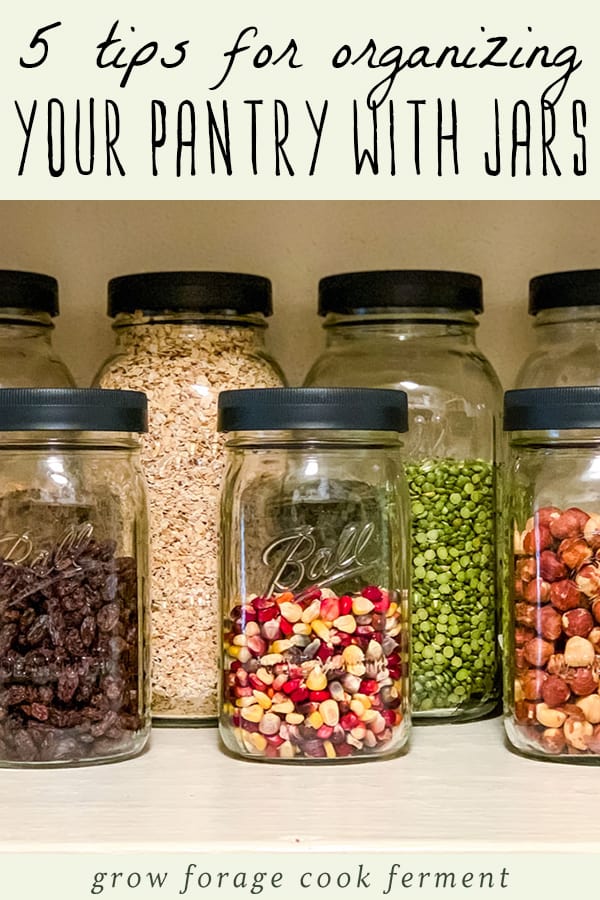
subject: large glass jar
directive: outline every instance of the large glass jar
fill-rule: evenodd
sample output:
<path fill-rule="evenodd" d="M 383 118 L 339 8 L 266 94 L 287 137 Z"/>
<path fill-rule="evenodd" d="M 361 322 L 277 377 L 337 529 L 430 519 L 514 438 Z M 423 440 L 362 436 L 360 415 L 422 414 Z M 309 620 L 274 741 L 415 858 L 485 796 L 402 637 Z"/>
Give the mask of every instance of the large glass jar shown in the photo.
<path fill-rule="evenodd" d="M 410 721 L 408 678 L 408 580 L 409 572 L 408 499 L 401 460 L 399 435 L 407 426 L 406 395 L 398 391 L 295 389 L 228 392 L 221 394 L 219 428 L 228 434 L 228 459 L 221 506 L 221 594 L 223 622 L 223 679 L 219 730 L 225 745 L 234 753 L 263 760 L 309 760 L 332 761 L 388 755 L 398 752 L 407 740 Z"/>
<path fill-rule="evenodd" d="M 306 377 L 305 385 L 399 388 L 408 394 L 410 428 L 405 448 L 412 513 L 412 658 L 413 716 L 469 720 L 493 710 L 499 696 L 496 639 L 495 469 L 497 432 L 501 403 L 501 388 L 492 367 L 475 343 L 476 317 L 483 309 L 481 280 L 475 275 L 454 272 L 409 270 L 352 273 L 324 278 L 319 285 L 319 312 L 325 319 L 327 346 Z"/>
<path fill-rule="evenodd" d="M 535 349 L 524 362 L 517 376 L 515 387 L 520 388 L 531 388 L 561 386 L 600 385 L 600 269 L 552 273 L 539 276 L 529 282 L 529 312 L 534 318 Z"/>
<path fill-rule="evenodd" d="M 108 309 L 117 338 L 117 352 L 104 364 L 95 382 L 102 387 L 143 390 L 149 399 L 149 433 L 143 441 L 142 458 L 148 482 L 151 512 L 153 653 L 153 717 L 156 724 L 189 725 L 216 724 L 217 708 L 218 614 L 217 590 L 218 500 L 224 464 L 223 440 L 216 430 L 218 393 L 225 389 L 278 386 L 284 382 L 282 372 L 264 349 L 265 318 L 271 314 L 271 282 L 257 276 L 214 272 L 163 272 L 119 277 L 110 281 Z"/>
<path fill-rule="evenodd" d="M 140 754 L 149 736 L 149 675 L 148 542 L 145 488 L 139 457 L 138 433 L 146 429 L 146 398 L 139 393 L 66 389 L 0 389 L 0 766 L 61 766 L 108 762 Z"/>
<path fill-rule="evenodd" d="M 0 387 L 71 387 L 75 384 L 69 371 L 52 346 L 53 318 L 59 315 L 58 285 L 55 279 L 41 274 L 12 270 L 0 270 Z"/>
<path fill-rule="evenodd" d="M 510 434 L 510 460 L 507 489 L 507 520 L 510 530 L 504 627 L 505 665 L 505 726 L 511 745 L 528 756 L 583 761 L 600 757 L 600 387 L 569 387 L 509 391 L 505 398 L 505 428 Z"/>

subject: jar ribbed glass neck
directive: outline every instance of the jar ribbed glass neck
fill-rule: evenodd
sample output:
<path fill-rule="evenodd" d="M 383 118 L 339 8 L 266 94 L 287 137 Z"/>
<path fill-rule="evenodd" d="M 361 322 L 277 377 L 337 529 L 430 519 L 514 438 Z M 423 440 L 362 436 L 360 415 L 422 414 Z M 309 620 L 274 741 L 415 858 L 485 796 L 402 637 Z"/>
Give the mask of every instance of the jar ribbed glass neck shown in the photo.
<path fill-rule="evenodd" d="M 265 318 L 260 314 L 240 314 L 234 310 L 217 310 L 201 311 L 193 310 L 177 311 L 161 310 L 149 312 L 137 311 L 133 313 L 120 313 L 114 318 L 113 329 L 118 330 L 143 326 L 151 326 L 158 327 L 162 325 L 181 326 L 213 326 L 222 328 L 233 327 L 245 327 L 249 329 L 264 329 L 268 327 Z"/>
<path fill-rule="evenodd" d="M 600 429 L 588 428 L 527 431 L 515 431 L 510 434 L 510 447 L 526 450 L 548 450 L 575 447 L 600 448 Z"/>
<path fill-rule="evenodd" d="M 76 431 L 67 430 L 5 431 L 0 430 L 0 454 L 4 451 L 31 451 L 52 452 L 59 449 L 66 452 L 73 451 L 108 451 L 133 453 L 140 450 L 140 435 L 132 432 Z"/>
<path fill-rule="evenodd" d="M 414 337 L 461 336 L 473 339 L 478 323 L 476 315 L 472 311 L 466 310 L 457 311 L 445 308 L 383 308 L 361 311 L 348 315 L 330 313 L 326 317 L 322 326 L 328 331 L 328 340 L 358 336 L 362 334 L 388 336 L 398 339 L 409 339 Z"/>
<path fill-rule="evenodd" d="M 247 432 L 232 432 L 227 435 L 226 446 L 230 449 L 259 450 L 272 449 L 334 449 L 341 450 L 387 448 L 397 449 L 402 446 L 401 436 L 398 432 L 378 431 L 365 431 L 330 429 L 295 429 L 291 430 L 257 431 Z"/>
<path fill-rule="evenodd" d="M 19 326 L 23 328 L 23 332 L 30 328 L 32 335 L 36 334 L 49 333 L 54 327 L 51 316 L 48 313 L 24 308 L 0 307 L 0 329 L 9 328 L 12 326 Z M 14 337 L 14 331 L 11 331 L 12 336 Z"/>
<path fill-rule="evenodd" d="M 138 347 L 143 350 L 150 346 L 158 352 L 162 350 L 169 352 L 175 347 L 193 346 L 206 341 L 212 348 L 229 347 L 233 340 L 239 350 L 248 352 L 259 351 L 264 347 L 264 336 L 267 325 L 262 315 L 225 315 L 221 313 L 199 313 L 192 311 L 177 313 L 166 311 L 162 313 L 142 314 L 119 314 L 115 319 L 113 326 L 119 347 L 130 349 Z"/>
<path fill-rule="evenodd" d="M 559 325 L 563 326 L 582 325 L 592 326 L 596 324 L 600 324 L 600 306 L 568 306 L 544 310 L 537 313 L 534 318 L 534 327 L 538 328 L 546 326 Z"/>

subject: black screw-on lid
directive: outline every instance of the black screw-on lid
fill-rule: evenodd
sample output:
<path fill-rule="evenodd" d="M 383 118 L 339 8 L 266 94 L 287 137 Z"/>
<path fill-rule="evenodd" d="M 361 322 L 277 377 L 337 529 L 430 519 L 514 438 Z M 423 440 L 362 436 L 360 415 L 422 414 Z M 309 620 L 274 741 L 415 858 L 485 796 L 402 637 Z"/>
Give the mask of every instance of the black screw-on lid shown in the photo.
<path fill-rule="evenodd" d="M 529 284 L 529 315 L 535 315 L 542 310 L 576 306 L 600 306 L 600 269 L 591 269 L 587 270 L 577 270 L 551 273 L 538 276 L 532 279 Z"/>
<path fill-rule="evenodd" d="M 134 432 L 141 433 L 147 431 L 147 397 L 142 392 L 98 389 L 28 388 L 0 388 L 0 431 L 71 431 Z"/>
<path fill-rule="evenodd" d="M 433 270 L 383 270 L 347 273 L 325 277 L 319 281 L 319 315 L 324 316 L 331 312 L 344 315 L 368 312 L 373 309 L 408 308 L 443 308 L 455 311 L 471 310 L 476 313 L 483 312 L 482 282 L 480 276 L 460 272 Z"/>
<path fill-rule="evenodd" d="M 219 394 L 218 407 L 218 430 L 222 432 L 241 431 L 312 429 L 334 429 L 358 431 L 385 431 L 404 432 L 408 430 L 407 396 L 404 391 L 366 388 L 273 388 L 226 391 Z"/>
<path fill-rule="evenodd" d="M 171 311 L 232 311 L 241 314 L 261 313 L 266 316 L 272 315 L 272 299 L 271 282 L 263 277 L 239 273 L 204 271 L 177 271 L 173 272 L 155 272 L 120 276 L 108 281 L 108 315 L 113 317 L 121 313 Z"/>
<path fill-rule="evenodd" d="M 524 389 L 508 391 L 504 399 L 504 431 L 516 431 L 600 428 L 600 387 L 593 386 L 571 387 Z"/>
<path fill-rule="evenodd" d="M 44 312 L 55 318 L 59 313 L 58 294 L 58 283 L 55 278 L 42 274 L 25 271 L 13 270 L 0 270 L 0 308 L 25 309 L 37 312 Z"/>

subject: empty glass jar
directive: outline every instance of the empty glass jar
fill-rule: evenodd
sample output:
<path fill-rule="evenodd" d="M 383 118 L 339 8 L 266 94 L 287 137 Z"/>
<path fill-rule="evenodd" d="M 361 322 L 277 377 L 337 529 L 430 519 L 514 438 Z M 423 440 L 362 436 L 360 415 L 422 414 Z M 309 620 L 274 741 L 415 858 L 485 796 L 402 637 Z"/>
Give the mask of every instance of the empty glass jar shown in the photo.
<path fill-rule="evenodd" d="M 0 387 L 73 387 L 74 382 L 70 372 L 52 346 L 53 318 L 59 315 L 58 285 L 55 279 L 42 274 L 13 270 L 0 270 Z"/>
<path fill-rule="evenodd" d="M 474 342 L 478 316 L 483 310 L 481 278 L 466 273 L 410 270 L 349 273 L 322 279 L 319 289 L 319 312 L 325 319 L 327 346 L 306 377 L 306 385 L 400 388 L 408 394 L 410 426 L 405 448 L 406 466 L 412 510 L 412 567 L 413 714 L 417 717 L 466 719 L 484 715 L 495 706 L 499 698 L 496 633 L 496 445 L 501 405 L 501 388 L 492 367 Z"/>
<path fill-rule="evenodd" d="M 143 750 L 149 735 L 149 641 L 147 512 L 144 480 L 140 466 L 138 434 L 146 430 L 146 398 L 140 393 L 67 389 L 4 389 L 0 391 L 0 764 L 11 766 L 61 766 L 109 762 L 134 756 Z"/>
<path fill-rule="evenodd" d="M 510 391 L 505 397 L 505 430 L 509 432 L 511 449 L 506 498 L 511 547 L 506 559 L 507 585 L 504 624 L 505 672 L 505 728 L 512 746 L 529 756 L 577 761 L 600 760 L 600 404 L 600 387 L 569 387 Z"/>
<path fill-rule="evenodd" d="M 220 732 L 225 745 L 234 753 L 263 760 L 330 761 L 384 756 L 398 752 L 407 741 L 410 718 L 408 678 L 409 637 L 408 586 L 409 569 L 408 500 L 398 435 L 407 428 L 406 395 L 401 391 L 296 389 L 224 392 L 219 397 L 219 429 L 227 434 L 227 463 L 221 507 L 220 593 L 223 619 L 223 654 Z"/>
<path fill-rule="evenodd" d="M 530 388 L 560 386 L 600 385 L 600 269 L 569 271 L 541 275 L 531 280 L 529 288 L 529 312 L 534 318 L 535 349 L 523 363 L 516 380 L 516 388 Z"/>

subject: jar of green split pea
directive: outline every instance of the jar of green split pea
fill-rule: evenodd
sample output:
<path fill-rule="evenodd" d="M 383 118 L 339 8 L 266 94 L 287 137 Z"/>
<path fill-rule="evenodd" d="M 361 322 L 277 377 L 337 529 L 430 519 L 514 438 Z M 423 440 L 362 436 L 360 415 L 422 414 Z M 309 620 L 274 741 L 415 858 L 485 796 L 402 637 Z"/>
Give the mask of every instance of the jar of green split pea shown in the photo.
<path fill-rule="evenodd" d="M 458 272 L 408 270 L 348 273 L 324 278 L 319 285 L 319 312 L 325 319 L 327 346 L 306 377 L 305 385 L 396 388 L 407 392 L 409 405 L 409 431 L 404 451 L 412 508 L 412 655 L 413 715 L 418 718 L 462 720 L 480 717 L 494 709 L 499 697 L 496 630 L 496 441 L 502 398 L 498 377 L 475 343 L 477 316 L 483 311 L 481 278 Z"/>

